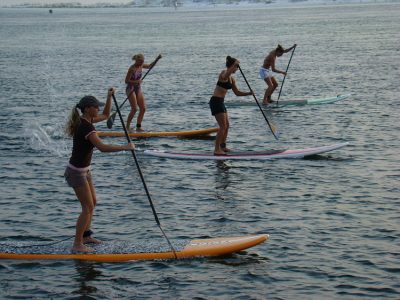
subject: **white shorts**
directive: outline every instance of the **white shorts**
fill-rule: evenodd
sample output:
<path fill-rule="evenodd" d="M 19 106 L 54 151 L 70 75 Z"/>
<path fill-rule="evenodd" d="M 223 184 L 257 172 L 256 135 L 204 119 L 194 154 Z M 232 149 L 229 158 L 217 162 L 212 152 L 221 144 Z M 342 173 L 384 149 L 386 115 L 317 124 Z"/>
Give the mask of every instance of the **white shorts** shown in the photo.
<path fill-rule="evenodd" d="M 273 77 L 273 72 L 269 69 L 268 69 L 261 67 L 259 71 L 259 77 L 263 80 L 265 80 L 265 78 L 269 78 Z"/>

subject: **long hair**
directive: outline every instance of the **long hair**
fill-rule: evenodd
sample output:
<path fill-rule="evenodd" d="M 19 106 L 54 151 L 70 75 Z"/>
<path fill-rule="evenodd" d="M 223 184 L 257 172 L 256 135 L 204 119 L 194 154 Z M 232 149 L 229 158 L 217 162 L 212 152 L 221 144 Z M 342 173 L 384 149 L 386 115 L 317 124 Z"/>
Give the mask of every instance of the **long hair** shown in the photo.
<path fill-rule="evenodd" d="M 80 124 L 81 123 L 80 116 L 78 109 L 78 107 L 74 107 L 71 112 L 65 127 L 65 131 L 68 136 L 73 137 L 74 134 L 76 130 Z"/>

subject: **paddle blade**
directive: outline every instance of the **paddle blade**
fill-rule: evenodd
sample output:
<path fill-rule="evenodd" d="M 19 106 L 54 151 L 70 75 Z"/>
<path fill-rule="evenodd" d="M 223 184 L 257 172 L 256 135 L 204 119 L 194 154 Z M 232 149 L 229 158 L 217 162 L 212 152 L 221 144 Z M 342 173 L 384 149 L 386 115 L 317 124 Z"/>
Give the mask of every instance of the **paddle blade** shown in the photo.
<path fill-rule="evenodd" d="M 274 122 L 272 114 L 267 110 L 262 110 L 262 112 L 267 122 L 269 128 L 276 139 L 277 140 L 279 139 L 280 133 L 279 128 L 278 130 L 278 125 Z"/>
<path fill-rule="evenodd" d="M 277 139 L 279 139 L 280 133 L 276 125 L 274 124 L 270 121 L 270 128 L 273 134 L 276 138 Z"/>
<path fill-rule="evenodd" d="M 110 130 L 111 129 L 115 120 L 116 116 L 116 112 L 115 112 L 108 118 L 107 122 L 107 126 Z"/>

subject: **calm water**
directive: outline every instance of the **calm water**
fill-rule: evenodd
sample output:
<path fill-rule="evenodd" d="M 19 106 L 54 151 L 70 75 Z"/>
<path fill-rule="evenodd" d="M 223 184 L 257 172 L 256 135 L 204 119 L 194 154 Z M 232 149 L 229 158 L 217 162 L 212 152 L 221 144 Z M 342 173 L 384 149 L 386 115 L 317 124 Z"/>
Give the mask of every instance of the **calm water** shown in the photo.
<path fill-rule="evenodd" d="M 281 140 L 275 141 L 257 107 L 230 108 L 231 126 L 228 146 L 241 151 L 313 146 L 349 141 L 351 146 L 313 159 L 216 163 L 208 161 L 177 161 L 143 157 L 138 153 L 140 164 L 164 229 L 171 240 L 262 233 L 270 233 L 270 240 L 245 252 L 222 258 L 108 264 L 66 261 L 46 262 L 0 261 L 0 298 L 109 299 L 125 298 L 232 299 L 394 299 L 400 297 L 400 269 L 399 132 L 400 5 L 353 5 L 295 8 L 248 9 L 242 8 L 200 11 L 146 10 L 133 9 L 125 10 L 56 10 L 50 15 L 46 10 L 0 9 L 0 63 L 1 105 L 0 162 L 1 166 L 0 241 L 18 241 L 33 240 L 48 242 L 63 239 L 73 235 L 79 207 L 71 189 L 65 185 L 62 175 L 73 143 L 64 136 L 62 129 L 71 108 L 86 93 L 105 99 L 107 86 L 118 88 L 117 100 L 124 101 L 123 80 L 133 54 L 143 52 L 149 62 L 161 52 L 164 57 L 145 80 L 143 87 L 149 108 L 142 126 L 147 130 L 186 130 L 215 126 L 207 104 L 227 54 L 239 58 L 245 75 L 260 99 L 266 86 L 257 77 L 258 68 L 267 52 L 280 43 L 287 47 L 297 43 L 282 97 L 331 96 L 342 93 L 352 93 L 352 97 L 335 105 L 274 110 L 270 113 L 282 132 Z M 93 170 L 99 201 L 93 224 L 97 237 L 107 240 L 120 239 L 142 243 L 151 238 L 162 239 L 153 217 L 132 157 L 128 153 L 106 154 L 95 152 Z M 137 145 L 139 149 L 158 148 L 181 151 L 211 151 L 214 143 L 209 139 L 170 139 L 141 140 Z M 285 69 L 289 58 L 288 54 L 277 61 L 278 68 Z M 235 74 L 241 90 L 248 90 L 241 74 Z M 123 138 L 106 141 L 125 143 Z M 98 124 L 97 129 L 105 129 L 105 124 Z M 230 92 L 227 101 L 236 97 Z"/>

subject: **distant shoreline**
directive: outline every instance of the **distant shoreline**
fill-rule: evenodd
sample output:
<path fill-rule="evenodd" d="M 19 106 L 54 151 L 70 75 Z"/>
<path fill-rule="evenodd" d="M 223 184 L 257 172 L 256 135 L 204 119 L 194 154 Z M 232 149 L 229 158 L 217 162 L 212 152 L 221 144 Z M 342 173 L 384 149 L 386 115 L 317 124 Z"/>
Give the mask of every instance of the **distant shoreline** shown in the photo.
<path fill-rule="evenodd" d="M 115 4 L 107 3 L 82 4 L 78 2 L 51 3 L 53 4 L 46 3 L 38 4 L 33 3 L 13 4 L 0 6 L 0 8 L 36 8 L 43 9 L 86 8 L 147 8 L 156 7 L 160 8 L 165 7 L 165 8 L 176 7 L 176 8 L 183 7 L 191 8 L 230 6 L 228 7 L 243 6 L 247 6 L 252 7 L 256 6 L 263 7 L 299 6 L 322 5 L 370 4 L 389 3 L 400 3 L 400 0 L 247 0 L 245 1 L 239 0 L 176 0 L 156 0 L 152 1 L 143 1 L 124 3 Z"/>

